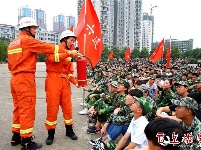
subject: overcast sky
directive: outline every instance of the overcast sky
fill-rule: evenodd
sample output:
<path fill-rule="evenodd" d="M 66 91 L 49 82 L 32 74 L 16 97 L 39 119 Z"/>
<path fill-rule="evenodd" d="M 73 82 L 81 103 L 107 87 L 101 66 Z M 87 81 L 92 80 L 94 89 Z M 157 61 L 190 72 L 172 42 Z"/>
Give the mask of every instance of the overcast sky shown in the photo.
<path fill-rule="evenodd" d="M 198 47 L 201 48 L 201 23 L 200 19 L 201 11 L 200 7 L 201 5 L 201 0 L 143 0 L 143 12 L 150 12 L 151 3 L 153 6 L 157 5 L 157 8 L 154 8 L 153 13 L 155 20 L 155 28 L 154 41 L 161 41 L 164 36 L 167 40 L 171 36 L 172 39 L 186 40 L 191 38 L 194 39 L 194 48 Z M 1 3 L 0 14 L 0 24 L 5 24 L 16 25 L 18 22 L 18 7 L 27 5 L 33 9 L 37 9 L 41 8 L 42 10 L 46 11 L 47 19 L 47 26 L 48 30 L 52 30 L 53 15 L 54 16 L 61 13 L 67 16 L 70 15 L 77 16 L 77 0 L 5 0 Z"/>

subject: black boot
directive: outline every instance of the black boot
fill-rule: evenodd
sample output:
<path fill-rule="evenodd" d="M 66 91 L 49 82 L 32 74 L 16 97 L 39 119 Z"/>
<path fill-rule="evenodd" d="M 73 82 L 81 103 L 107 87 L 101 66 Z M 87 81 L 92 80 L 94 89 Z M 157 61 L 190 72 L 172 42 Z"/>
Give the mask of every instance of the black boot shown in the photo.
<path fill-rule="evenodd" d="M 11 142 L 11 146 L 15 146 L 21 143 L 21 140 L 20 133 L 16 132 L 13 132 L 13 134 Z"/>
<path fill-rule="evenodd" d="M 36 143 L 32 141 L 34 139 L 31 137 L 27 138 L 22 138 L 21 145 L 21 150 L 34 150 L 42 148 L 42 144 L 38 143 Z"/>
<path fill-rule="evenodd" d="M 54 139 L 55 129 L 50 129 L 52 130 L 48 130 L 48 136 L 46 140 L 46 144 L 49 145 L 51 145 L 52 144 Z"/>
<path fill-rule="evenodd" d="M 65 125 L 66 129 L 66 136 L 70 137 L 72 140 L 77 140 L 78 138 L 73 131 L 72 125 Z"/>

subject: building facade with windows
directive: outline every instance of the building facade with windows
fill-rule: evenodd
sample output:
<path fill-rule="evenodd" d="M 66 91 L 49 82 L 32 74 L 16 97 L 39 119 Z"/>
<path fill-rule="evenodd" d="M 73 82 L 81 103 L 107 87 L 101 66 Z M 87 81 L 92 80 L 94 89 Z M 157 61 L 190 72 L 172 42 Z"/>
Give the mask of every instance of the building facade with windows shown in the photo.
<path fill-rule="evenodd" d="M 43 10 L 39 9 L 35 9 L 33 10 L 27 6 L 23 6 L 19 8 L 18 9 L 18 22 L 19 22 L 21 18 L 26 17 L 30 17 L 32 18 L 37 22 L 38 26 L 46 30 L 47 29 L 46 20 L 46 12 Z"/>
<path fill-rule="evenodd" d="M 121 49 L 124 47 L 128 47 L 128 46 L 132 49 L 135 47 L 141 49 L 142 44 L 141 43 L 142 29 L 141 31 L 142 25 L 142 0 L 92 0 L 95 9 L 101 25 L 103 43 L 107 45 L 111 48 L 112 46 L 116 46 L 120 48 Z M 81 9 L 83 0 L 78 0 L 78 13 L 79 15 Z"/>
<path fill-rule="evenodd" d="M 0 25 L 0 38 L 4 38 L 9 39 L 10 43 L 12 41 L 15 36 L 15 27 L 11 25 L 1 24 Z"/>
<path fill-rule="evenodd" d="M 178 48 L 180 52 L 185 52 L 187 50 L 192 50 L 193 48 L 193 39 L 185 40 L 171 39 L 172 48 L 173 47 Z M 170 40 L 168 39 L 166 40 L 165 41 L 165 49 L 167 49 L 170 43 Z M 152 47 L 154 48 L 157 47 L 160 42 L 156 42 L 152 43 Z"/>
<path fill-rule="evenodd" d="M 149 15 L 147 14 L 149 13 L 143 13 L 142 29 L 142 48 L 144 48 L 148 49 L 149 53 L 151 51 L 152 39 L 153 41 L 152 37 L 153 39 L 153 19 L 152 19 L 153 17 Z"/>

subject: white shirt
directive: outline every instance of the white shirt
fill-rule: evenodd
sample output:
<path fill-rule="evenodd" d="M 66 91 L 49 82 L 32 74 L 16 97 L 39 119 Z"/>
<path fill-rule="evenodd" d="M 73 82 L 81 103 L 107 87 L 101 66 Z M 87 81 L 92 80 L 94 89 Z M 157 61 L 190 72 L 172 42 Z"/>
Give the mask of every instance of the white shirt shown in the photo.
<path fill-rule="evenodd" d="M 128 132 L 131 134 L 131 142 L 138 144 L 135 148 L 142 148 L 148 146 L 148 141 L 144 132 L 144 130 L 146 126 L 148 123 L 147 119 L 143 116 L 139 117 L 136 121 L 134 118 L 132 119 L 127 131 Z"/>

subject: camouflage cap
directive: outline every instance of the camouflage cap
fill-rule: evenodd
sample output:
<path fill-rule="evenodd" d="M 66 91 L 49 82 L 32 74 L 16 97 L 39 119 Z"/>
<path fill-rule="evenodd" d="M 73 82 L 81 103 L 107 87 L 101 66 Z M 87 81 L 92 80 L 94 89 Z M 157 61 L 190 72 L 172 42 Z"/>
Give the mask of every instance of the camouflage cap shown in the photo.
<path fill-rule="evenodd" d="M 181 81 L 177 82 L 174 84 L 175 86 L 182 85 L 188 87 L 188 83 L 185 81 Z"/>
<path fill-rule="evenodd" d="M 133 77 L 139 77 L 139 74 L 134 74 Z"/>
<path fill-rule="evenodd" d="M 113 81 L 109 84 L 112 86 L 116 88 L 117 88 L 118 81 L 117 83 L 117 81 Z"/>
<path fill-rule="evenodd" d="M 128 80 L 124 79 L 120 79 L 119 83 L 122 84 L 127 88 L 131 87 L 130 86 L 130 82 L 129 84 Z"/>
<path fill-rule="evenodd" d="M 139 89 L 139 91 L 140 89 L 143 93 L 148 91 L 149 89 L 149 88 L 146 84 L 142 84 Z"/>
<path fill-rule="evenodd" d="M 184 106 L 190 109 L 194 110 L 198 110 L 198 104 L 193 98 L 189 97 L 184 97 L 186 98 L 176 99 L 171 99 L 171 102 L 176 105 L 179 106 Z"/>
<path fill-rule="evenodd" d="M 132 75 L 132 72 L 125 72 L 125 75 Z"/>
<path fill-rule="evenodd" d="M 201 78 L 196 78 L 198 79 L 194 82 L 197 83 L 201 83 Z"/>
<path fill-rule="evenodd" d="M 134 98 L 142 104 L 145 111 L 147 113 L 151 112 L 153 107 L 152 103 L 151 103 L 148 101 L 147 101 L 145 97 L 141 97 L 139 98 L 134 96 L 133 98 Z"/>
<path fill-rule="evenodd" d="M 150 75 L 149 79 L 155 80 L 157 78 L 153 75 Z"/>

